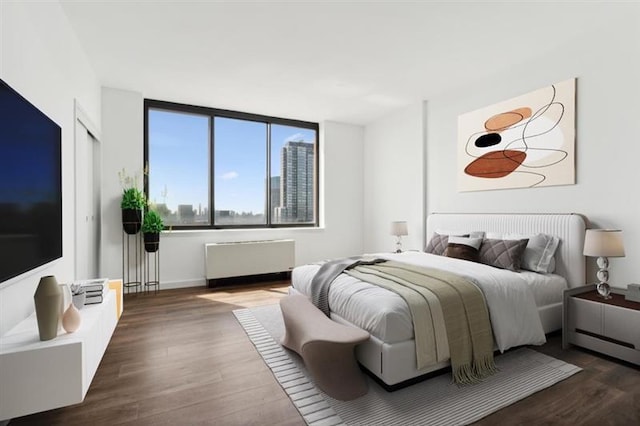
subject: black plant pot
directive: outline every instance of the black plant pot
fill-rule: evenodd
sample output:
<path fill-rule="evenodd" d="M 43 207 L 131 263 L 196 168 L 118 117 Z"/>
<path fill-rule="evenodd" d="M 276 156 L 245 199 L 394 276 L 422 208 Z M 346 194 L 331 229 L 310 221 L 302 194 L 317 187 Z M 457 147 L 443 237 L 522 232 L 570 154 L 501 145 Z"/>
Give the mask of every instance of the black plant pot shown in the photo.
<path fill-rule="evenodd" d="M 126 233 L 132 235 L 136 234 L 140 231 L 142 223 L 142 209 L 122 209 L 122 218 L 123 228 Z"/>
<path fill-rule="evenodd" d="M 147 232 L 143 234 L 145 251 L 152 253 L 158 251 L 159 247 L 160 233 L 151 232 Z"/>

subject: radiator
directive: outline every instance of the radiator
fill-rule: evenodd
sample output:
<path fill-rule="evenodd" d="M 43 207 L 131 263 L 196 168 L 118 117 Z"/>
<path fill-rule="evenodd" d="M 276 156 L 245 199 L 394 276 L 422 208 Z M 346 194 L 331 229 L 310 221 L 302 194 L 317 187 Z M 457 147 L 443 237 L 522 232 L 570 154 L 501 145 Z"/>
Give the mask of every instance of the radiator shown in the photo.
<path fill-rule="evenodd" d="M 206 279 L 213 279 L 284 272 L 294 268 L 295 248 L 294 240 L 269 240 L 267 241 L 213 243 L 205 244 Z"/>

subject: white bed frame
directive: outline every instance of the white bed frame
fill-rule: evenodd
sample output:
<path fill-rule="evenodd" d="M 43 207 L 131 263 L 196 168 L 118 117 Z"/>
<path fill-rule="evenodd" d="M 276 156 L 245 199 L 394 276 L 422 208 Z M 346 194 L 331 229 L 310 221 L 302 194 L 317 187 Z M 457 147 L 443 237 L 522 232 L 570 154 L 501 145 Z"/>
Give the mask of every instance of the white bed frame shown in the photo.
<path fill-rule="evenodd" d="M 585 259 L 582 253 L 586 226 L 585 219 L 579 214 L 431 214 L 427 220 L 427 243 L 433 232 L 448 233 L 466 233 L 476 231 L 529 234 L 534 233 L 544 233 L 559 236 L 560 243 L 555 256 L 556 264 L 555 273 L 564 277 L 571 288 L 585 285 Z M 448 362 L 439 363 L 422 370 L 415 369 L 416 363 L 415 344 L 413 339 L 388 345 L 372 335 L 369 340 L 356 348 L 356 356 L 359 362 L 391 389 L 402 386 L 422 376 L 449 366 Z M 562 302 L 549 305 L 538 308 L 545 333 L 561 329 Z M 332 312 L 331 318 L 338 322 L 353 325 Z"/>

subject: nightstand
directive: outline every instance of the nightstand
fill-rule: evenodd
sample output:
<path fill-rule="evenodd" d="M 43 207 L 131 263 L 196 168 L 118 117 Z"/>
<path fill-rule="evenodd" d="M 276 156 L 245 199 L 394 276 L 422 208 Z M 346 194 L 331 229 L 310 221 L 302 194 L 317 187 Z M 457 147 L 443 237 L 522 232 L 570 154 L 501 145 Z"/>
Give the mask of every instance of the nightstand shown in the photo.
<path fill-rule="evenodd" d="M 640 303 L 624 300 L 625 289 L 611 288 L 612 299 L 607 300 L 603 299 L 598 295 L 595 284 L 582 287 L 565 290 L 563 300 L 563 349 L 567 348 L 569 344 L 573 344 L 639 365 L 640 365 Z"/>

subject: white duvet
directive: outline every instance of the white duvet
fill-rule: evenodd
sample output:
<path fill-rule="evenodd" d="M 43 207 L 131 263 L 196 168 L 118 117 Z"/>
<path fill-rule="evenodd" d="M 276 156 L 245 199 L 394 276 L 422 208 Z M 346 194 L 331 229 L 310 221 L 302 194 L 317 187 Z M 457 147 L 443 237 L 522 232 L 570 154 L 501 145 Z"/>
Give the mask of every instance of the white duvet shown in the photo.
<path fill-rule="evenodd" d="M 398 254 L 376 254 L 371 256 L 380 257 L 421 266 L 438 268 L 459 274 L 473 282 L 481 289 L 487 301 L 496 347 L 502 351 L 521 345 L 540 345 L 546 341 L 532 288 L 545 288 L 545 280 L 561 301 L 562 288 L 566 288 L 566 281 L 559 276 L 547 276 L 531 273 L 518 273 L 477 263 L 419 252 L 405 252 Z M 413 330 L 409 310 L 403 299 L 395 293 L 346 275 L 342 274 L 333 282 L 329 295 L 329 306 L 331 311 L 351 323 L 366 330 L 386 343 L 393 343 L 413 339 Z M 318 269 L 319 265 L 304 265 L 294 269 L 292 276 L 293 287 L 302 293 L 309 295 L 309 287 L 312 277 Z"/>

